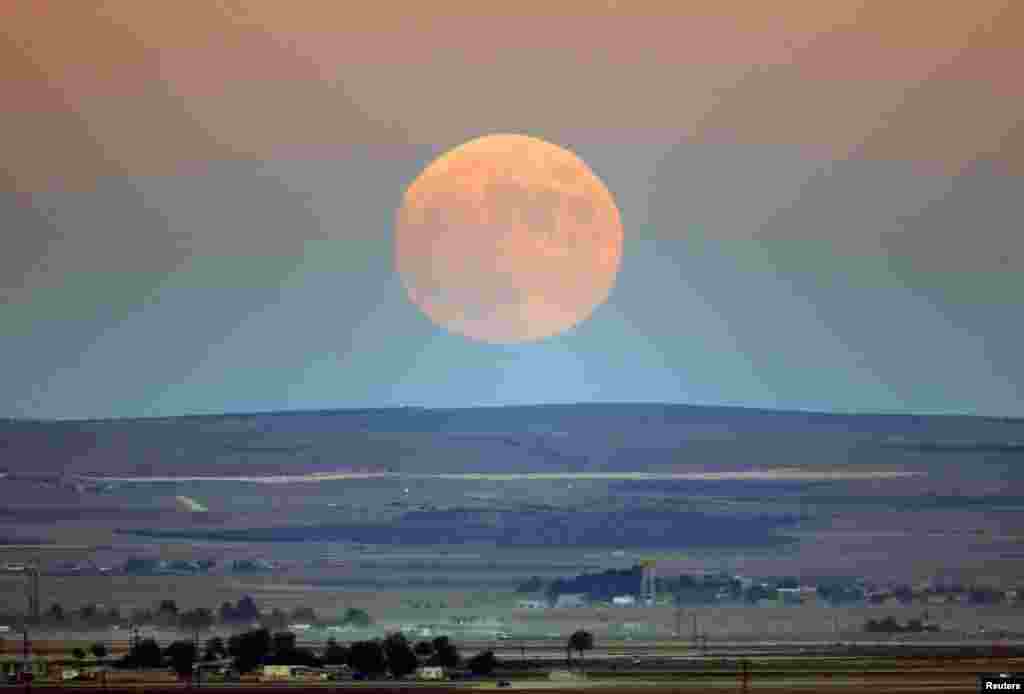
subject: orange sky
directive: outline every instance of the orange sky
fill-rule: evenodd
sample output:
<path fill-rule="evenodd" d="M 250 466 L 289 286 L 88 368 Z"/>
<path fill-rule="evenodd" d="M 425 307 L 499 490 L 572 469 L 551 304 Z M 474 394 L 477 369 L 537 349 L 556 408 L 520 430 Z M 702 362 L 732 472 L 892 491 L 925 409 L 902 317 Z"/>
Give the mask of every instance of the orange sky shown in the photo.
<path fill-rule="evenodd" d="M 592 0 L 511 3 L 382 1 L 367 3 L 249 0 L 58 2 L 54 0 L 10 0 L 0 5 L 0 72 L 6 92 L 0 143 L 5 171 L 21 187 L 36 188 L 92 180 L 98 175 L 168 173 L 216 159 L 324 156 L 352 144 L 449 146 L 485 132 L 514 130 L 556 140 L 673 142 L 682 139 L 798 145 L 825 156 L 909 160 L 954 170 L 979 157 L 1021 172 L 1024 89 L 1012 66 L 1024 64 L 1024 4 L 1014 0 L 939 3 L 920 0 L 729 2 L 721 0 L 599 3 Z"/>

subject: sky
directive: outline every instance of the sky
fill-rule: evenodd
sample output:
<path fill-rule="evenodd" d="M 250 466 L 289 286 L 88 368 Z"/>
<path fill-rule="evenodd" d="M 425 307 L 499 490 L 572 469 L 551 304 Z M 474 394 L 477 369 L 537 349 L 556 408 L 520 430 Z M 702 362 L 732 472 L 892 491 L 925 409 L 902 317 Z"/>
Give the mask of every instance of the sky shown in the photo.
<path fill-rule="evenodd" d="M 942 3 L 920 0 L 750 0 L 435 2 L 384 0 L 366 3 L 259 0 L 106 1 L 8 0 L 0 5 L 0 221 L 0 417 L 73 418 L 410 405 L 442 407 L 560 402 L 671 402 L 851 412 L 947 412 L 1024 417 L 1023 279 L 1024 80 L 1024 2 L 1002 0 Z M 621 266 L 609 299 L 574 329 L 545 340 L 508 346 L 476 342 L 433 325 L 407 298 L 394 267 L 392 226 L 405 189 L 432 160 L 465 141 L 499 131 L 527 134 L 569 149 L 585 161 L 613 194 L 624 225 Z"/>

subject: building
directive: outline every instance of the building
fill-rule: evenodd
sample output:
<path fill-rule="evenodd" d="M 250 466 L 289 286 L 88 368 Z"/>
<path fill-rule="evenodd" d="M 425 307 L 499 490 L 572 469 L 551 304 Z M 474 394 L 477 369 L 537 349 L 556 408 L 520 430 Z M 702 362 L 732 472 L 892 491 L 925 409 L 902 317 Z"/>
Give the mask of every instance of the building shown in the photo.
<path fill-rule="evenodd" d="M 558 596 L 555 606 L 557 608 L 577 608 L 586 607 L 586 594 L 582 593 L 578 594 L 562 594 Z"/>
<path fill-rule="evenodd" d="M 0 659 L 0 672 L 6 677 L 19 675 L 24 672 L 31 673 L 35 679 L 47 677 L 49 670 L 49 661 L 43 657 L 35 656 L 30 656 L 27 662 L 20 656 L 16 657 L 7 657 Z"/>
<path fill-rule="evenodd" d="M 802 602 L 800 588 L 778 588 L 777 591 L 779 604 L 787 606 L 798 605 Z"/>
<path fill-rule="evenodd" d="M 519 609 L 542 609 L 548 606 L 544 601 L 540 600 L 520 600 L 517 605 Z"/>
<path fill-rule="evenodd" d="M 630 607 L 636 605 L 636 598 L 631 595 L 624 595 L 622 596 L 614 596 L 612 599 L 612 605 L 620 607 Z"/>
<path fill-rule="evenodd" d="M 283 665 L 264 665 L 262 671 L 261 680 L 266 681 L 273 681 L 288 680 L 292 678 L 291 666 Z"/>
<path fill-rule="evenodd" d="M 417 680 L 443 680 L 447 678 L 444 667 L 423 666 L 416 669 L 415 675 Z"/>
<path fill-rule="evenodd" d="M 549 680 L 554 681 L 573 681 L 585 679 L 585 677 L 580 673 L 564 670 L 554 670 L 549 673 Z"/>

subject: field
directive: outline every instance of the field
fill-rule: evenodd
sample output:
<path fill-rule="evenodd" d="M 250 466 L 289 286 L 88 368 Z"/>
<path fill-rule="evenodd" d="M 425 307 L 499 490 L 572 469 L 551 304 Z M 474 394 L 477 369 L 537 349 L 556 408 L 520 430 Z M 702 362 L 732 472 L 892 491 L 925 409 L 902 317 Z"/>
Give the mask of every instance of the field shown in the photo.
<path fill-rule="evenodd" d="M 251 593 L 263 608 L 309 606 L 329 618 L 349 607 L 365 608 L 381 625 L 444 624 L 464 613 L 503 618 L 508 631 L 549 632 L 585 624 L 604 634 L 625 623 L 643 622 L 657 635 L 676 629 L 671 608 L 637 615 L 513 611 L 515 587 L 532 576 L 550 579 L 657 559 L 659 575 L 722 570 L 754 577 L 799 576 L 803 582 L 836 576 L 914 583 L 936 578 L 1014 588 L 1024 572 L 1024 474 L 1019 468 L 1024 421 L 983 418 L 823 415 L 717 408 L 611 405 L 463 410 L 374 410 L 87 422 L 0 422 L 4 445 L 0 468 L 0 562 L 83 560 L 115 567 L 132 557 L 215 560 L 220 566 L 207 576 L 44 576 L 40 587 L 43 606 L 117 605 L 124 611 L 172 598 L 182 607 L 213 607 Z M 698 608 L 694 613 L 721 638 L 766 638 L 783 633 L 813 636 L 831 630 L 833 617 L 802 608 L 783 611 Z M 958 633 L 975 633 L 980 625 L 1021 631 L 1017 613 L 946 607 L 936 618 Z M 23 577 L 0 575 L 0 612 L 17 613 L 25 608 Z M 264 575 L 233 574 L 224 567 L 236 558 L 273 561 L 277 568 Z M 869 613 L 840 613 L 843 629 L 854 630 Z"/>

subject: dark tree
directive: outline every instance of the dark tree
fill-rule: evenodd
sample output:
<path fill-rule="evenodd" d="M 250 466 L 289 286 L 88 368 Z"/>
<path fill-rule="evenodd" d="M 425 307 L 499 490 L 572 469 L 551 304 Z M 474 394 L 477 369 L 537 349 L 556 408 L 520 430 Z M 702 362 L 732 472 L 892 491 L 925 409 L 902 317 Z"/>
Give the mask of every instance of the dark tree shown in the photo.
<path fill-rule="evenodd" d="M 154 616 L 151 610 L 139 608 L 132 611 L 131 620 L 133 624 L 138 625 L 151 624 L 154 620 Z"/>
<path fill-rule="evenodd" d="M 364 627 L 369 626 L 372 622 L 371 618 L 365 610 L 354 608 L 347 608 L 343 617 L 343 623 L 349 625 L 360 627 Z"/>
<path fill-rule="evenodd" d="M 205 651 L 203 659 L 207 661 L 212 661 L 224 658 L 227 654 L 226 645 L 221 637 L 216 636 L 207 640 L 205 644 Z"/>
<path fill-rule="evenodd" d="M 145 639 L 140 641 L 135 645 L 127 656 L 125 664 L 131 667 L 148 668 L 158 668 L 163 666 L 163 656 L 160 648 L 157 642 L 153 639 Z"/>
<path fill-rule="evenodd" d="M 589 632 L 584 630 L 576 630 L 570 637 L 567 643 L 567 651 L 576 651 L 579 653 L 582 667 L 583 653 L 584 651 L 593 649 L 594 645 L 593 635 Z"/>
<path fill-rule="evenodd" d="M 287 626 L 287 614 L 279 608 L 274 608 L 269 615 L 260 620 L 263 627 L 265 628 L 277 630 L 284 630 Z"/>
<path fill-rule="evenodd" d="M 214 624 L 214 617 L 212 611 L 206 608 L 198 608 L 180 614 L 179 618 L 179 623 L 182 628 L 189 631 L 197 631 L 207 629 Z"/>
<path fill-rule="evenodd" d="M 746 600 L 750 603 L 756 603 L 762 599 L 771 599 L 777 597 L 778 593 L 773 589 L 766 588 L 759 585 L 750 586 L 746 594 Z"/>
<path fill-rule="evenodd" d="M 533 576 L 525 582 L 521 584 L 516 588 L 516 592 L 523 593 L 534 593 L 542 590 L 544 586 L 542 579 L 537 576 Z"/>
<path fill-rule="evenodd" d="M 79 661 L 83 660 L 86 656 L 86 652 L 82 648 L 76 647 L 72 652 L 72 656 Z"/>
<path fill-rule="evenodd" d="M 183 679 L 191 677 L 193 670 L 193 666 L 197 658 L 197 651 L 195 643 L 188 641 L 176 641 L 168 646 L 165 652 L 165 656 L 169 659 L 171 666 L 178 676 Z"/>
<path fill-rule="evenodd" d="M 369 675 L 378 675 L 386 671 L 386 664 L 384 649 L 379 641 L 374 640 L 370 641 L 358 641 L 353 643 L 350 650 L 350 666 L 357 671 Z"/>
<path fill-rule="evenodd" d="M 418 664 L 417 658 L 404 634 L 398 632 L 386 636 L 383 646 L 389 669 L 395 678 L 401 678 L 415 671 Z"/>
<path fill-rule="evenodd" d="M 339 645 L 335 639 L 331 638 L 327 642 L 323 657 L 324 664 L 329 665 L 340 665 L 347 664 L 349 660 L 349 650 Z"/>
<path fill-rule="evenodd" d="M 276 654 L 290 653 L 296 650 L 296 635 L 291 632 L 285 632 L 283 631 L 274 633 L 272 639 L 272 648 Z"/>
<path fill-rule="evenodd" d="M 467 664 L 471 672 L 476 675 L 485 676 L 492 674 L 497 666 L 498 662 L 492 650 L 488 650 L 478 654 L 469 660 Z"/>
<path fill-rule="evenodd" d="M 243 673 L 252 671 L 260 664 L 270 651 L 271 647 L 271 635 L 266 629 L 259 629 L 231 636 L 228 643 L 228 652 L 235 661 L 236 670 Z"/>
<path fill-rule="evenodd" d="M 448 668 L 453 668 L 458 666 L 460 661 L 460 657 L 457 649 L 447 636 L 441 636 L 434 639 L 432 643 L 434 651 L 433 655 L 428 662 L 428 664 Z"/>
<path fill-rule="evenodd" d="M 251 596 L 246 595 L 239 599 L 235 611 L 236 619 L 243 621 L 253 621 L 258 619 L 260 615 L 259 609 Z"/>
<path fill-rule="evenodd" d="M 178 615 L 178 608 L 174 599 L 166 599 L 159 602 L 157 610 L 158 614 L 163 614 Z"/>
<path fill-rule="evenodd" d="M 316 613 L 312 608 L 306 607 L 298 607 L 293 610 L 291 617 L 294 622 L 299 623 L 318 624 L 318 619 Z"/>
<path fill-rule="evenodd" d="M 414 648 L 414 652 L 417 656 L 424 657 L 430 657 L 434 652 L 434 648 L 432 643 L 428 641 L 419 641 Z"/>
<path fill-rule="evenodd" d="M 229 602 L 223 602 L 218 611 L 219 619 L 221 623 L 230 623 L 238 620 L 236 608 Z"/>

